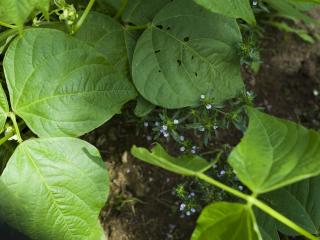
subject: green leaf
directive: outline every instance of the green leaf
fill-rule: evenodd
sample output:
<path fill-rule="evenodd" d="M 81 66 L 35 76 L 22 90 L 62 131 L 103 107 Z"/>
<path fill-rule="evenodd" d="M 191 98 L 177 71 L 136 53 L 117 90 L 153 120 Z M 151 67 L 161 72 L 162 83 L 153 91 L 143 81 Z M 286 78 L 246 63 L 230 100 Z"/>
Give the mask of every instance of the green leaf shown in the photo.
<path fill-rule="evenodd" d="M 262 211 L 256 208 L 254 212 L 262 237 L 263 240 L 280 240 L 279 234 L 278 234 L 276 225 L 276 221 L 271 217 Z"/>
<path fill-rule="evenodd" d="M 199 98 L 201 94 L 214 98 L 217 103 L 237 95 L 243 88 L 243 83 L 240 72 L 240 60 L 237 49 L 239 44 L 242 40 L 238 25 L 235 20 L 208 11 L 192 1 L 177 0 L 169 3 L 157 14 L 152 23 L 139 39 L 135 51 L 133 61 L 133 80 L 138 90 L 145 99 L 154 104 L 167 108 L 180 108 L 188 106 L 195 106 L 199 104 Z"/>
<path fill-rule="evenodd" d="M 7 98 L 2 86 L 0 82 L 0 133 L 2 133 L 4 127 L 7 119 L 7 113 L 9 112 L 9 108 Z"/>
<path fill-rule="evenodd" d="M 248 128 L 242 140 L 235 148 L 229 156 L 229 162 L 236 172 L 239 179 L 251 189 L 254 193 L 265 193 L 304 179 L 320 174 L 319 162 L 320 158 L 320 134 L 313 130 L 309 130 L 299 125 L 292 122 L 276 118 L 248 107 L 249 119 L 250 119 Z"/>
<path fill-rule="evenodd" d="M 260 233 L 255 230 L 254 225 L 254 220 L 252 219 L 252 215 L 249 208 L 245 205 L 236 203 L 218 202 L 210 205 L 205 208 L 202 212 L 197 222 L 197 226 L 192 236 L 191 240 L 224 240 L 228 239 L 241 240 L 254 240 L 261 239 Z"/>
<path fill-rule="evenodd" d="M 30 129 L 40 137 L 73 136 L 79 136 L 96 128 L 108 120 L 115 114 L 119 113 L 123 104 L 135 97 L 136 93 L 132 85 L 124 74 L 118 72 L 107 59 L 94 48 L 84 42 L 59 31 L 51 29 L 30 29 L 25 31 L 23 36 L 14 40 L 8 49 L 4 61 L 4 67 L 12 108 L 26 123 Z"/>
<path fill-rule="evenodd" d="M 50 4 L 50 0 L 0 0 L 0 21 L 2 21 L 11 24 L 15 24 L 21 28 L 30 16 L 35 10 L 41 10 L 47 18 Z"/>
<path fill-rule="evenodd" d="M 143 117 L 147 115 L 154 110 L 155 106 L 156 105 L 154 105 L 143 98 L 144 97 L 139 96 L 137 99 L 137 104 L 134 110 L 135 115 L 139 117 Z"/>
<path fill-rule="evenodd" d="M 147 0 L 129 0 L 125 11 L 122 17 L 123 21 L 132 23 L 136 25 L 143 25 L 152 21 L 153 17 L 157 14 L 158 11 L 171 1 L 172 0 L 151 0 L 153 1 Z"/>
<path fill-rule="evenodd" d="M 106 202 L 108 194 L 108 175 L 103 162 L 97 149 L 91 145 L 81 140 L 73 138 L 48 138 L 46 139 L 34 139 L 23 142 L 15 151 L 1 177 L 0 194 L 1 200 L 0 207 L 3 219 L 33 239 L 37 240 L 52 239 L 77 240 L 104 240 L 104 234 L 98 219 L 100 210 Z"/>
<path fill-rule="evenodd" d="M 221 14 L 229 17 L 236 18 L 240 18 L 246 21 L 247 23 L 252 24 L 256 24 L 255 16 L 254 16 L 249 0 L 195 0 L 195 2 L 199 4 L 213 12 Z"/>
<path fill-rule="evenodd" d="M 177 158 L 171 156 L 165 151 L 161 145 L 157 144 L 152 150 L 151 152 L 144 148 L 139 148 L 135 146 L 132 147 L 131 152 L 135 157 L 143 161 L 148 163 L 162 168 L 175 173 L 187 176 L 193 176 L 197 174 L 205 171 L 211 167 L 213 163 L 209 163 L 204 159 L 198 156 L 184 156 Z"/>
<path fill-rule="evenodd" d="M 278 12 L 278 15 L 284 17 L 295 20 L 299 20 L 303 21 L 308 24 L 317 22 L 316 21 L 316 20 L 310 17 L 300 9 L 299 10 L 299 5 L 293 1 L 287 0 L 280 0 L 282 1 L 276 0 L 266 0 L 268 4 Z"/>
<path fill-rule="evenodd" d="M 121 24 L 117 22 L 112 18 L 106 15 L 100 13 L 94 12 L 90 12 L 82 26 L 75 36 L 79 39 L 86 42 L 89 45 L 95 48 L 100 54 L 104 55 L 107 60 L 120 71 L 129 72 L 129 53 L 132 54 L 131 51 L 132 46 L 135 46 L 135 40 L 133 35 L 124 28 Z"/>
<path fill-rule="evenodd" d="M 268 202 L 278 211 L 311 233 L 316 235 L 320 235 L 320 194 L 319 190 L 320 182 L 320 177 L 315 177 L 294 184 L 282 189 L 263 195 L 263 198 Z M 287 235 L 298 236 L 299 234 L 294 231 L 281 223 L 277 223 L 279 231 Z"/>

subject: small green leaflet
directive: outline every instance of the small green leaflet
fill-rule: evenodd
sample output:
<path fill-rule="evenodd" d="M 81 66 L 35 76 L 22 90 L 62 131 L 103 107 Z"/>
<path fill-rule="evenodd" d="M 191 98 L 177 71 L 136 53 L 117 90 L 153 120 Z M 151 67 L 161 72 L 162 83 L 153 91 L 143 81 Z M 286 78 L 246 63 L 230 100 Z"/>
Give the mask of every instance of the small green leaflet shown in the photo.
<path fill-rule="evenodd" d="M 136 116 L 141 117 L 145 117 L 147 115 L 155 109 L 155 105 L 154 105 L 143 98 L 144 97 L 138 96 L 137 101 L 136 108 L 135 106 L 134 112 Z"/>
<path fill-rule="evenodd" d="M 132 70 L 133 80 L 138 90 L 143 97 L 153 104 L 167 108 L 179 108 L 198 105 L 200 95 L 204 94 L 209 97 L 214 98 L 215 102 L 220 102 L 235 96 L 243 89 L 243 83 L 240 72 L 240 58 L 238 54 L 238 45 L 242 40 L 238 25 L 235 20 L 209 11 L 190 0 L 176 0 L 169 3 L 156 15 L 151 24 L 139 39 L 134 54 Z"/>
<path fill-rule="evenodd" d="M 139 148 L 135 146 L 131 149 L 131 153 L 137 158 L 143 161 L 148 163 L 162 168 L 175 173 L 187 176 L 193 176 L 197 174 L 205 171 L 211 167 L 213 163 L 209 163 L 204 159 L 198 156 L 184 156 L 177 158 L 171 156 L 165 151 L 161 145 L 157 144 L 152 150 L 151 152 L 144 148 Z"/>
<path fill-rule="evenodd" d="M 97 149 L 91 145 L 81 140 L 73 138 L 48 138 L 28 140 L 20 144 L 10 159 L 0 179 L 0 212 L 6 221 L 35 240 L 53 239 L 76 240 L 104 240 L 104 234 L 98 220 L 99 212 L 106 202 L 108 194 L 108 173 Z"/>
<path fill-rule="evenodd" d="M 221 14 L 229 17 L 236 18 L 240 18 L 246 21 L 247 23 L 252 24 L 256 24 L 255 16 L 254 15 L 249 0 L 193 0 L 197 3 L 208 9 L 213 12 Z"/>
<path fill-rule="evenodd" d="M 9 24 L 15 24 L 20 27 L 22 27 L 26 21 L 35 10 L 41 10 L 47 18 L 50 4 L 50 0 L 0 0 L 0 20 Z"/>
<path fill-rule="evenodd" d="M 311 233 L 316 235 L 320 235 L 320 194 L 319 190 L 320 182 L 320 177 L 314 177 L 291 185 L 273 192 L 268 193 L 262 196 L 272 207 Z M 287 235 L 294 236 L 298 235 L 296 232 L 282 224 L 278 223 L 277 225 L 279 231 Z"/>
<path fill-rule="evenodd" d="M 234 149 L 230 155 L 228 161 L 234 169 L 239 179 L 245 184 L 254 192 L 259 194 L 268 192 L 304 179 L 320 174 L 320 170 L 319 166 L 320 160 L 320 134 L 313 130 L 309 130 L 299 125 L 289 121 L 279 119 L 266 114 L 252 108 L 248 106 L 249 119 L 250 119 L 248 128 L 242 140 Z"/>
<path fill-rule="evenodd" d="M 0 82 L 0 133 L 2 133 L 4 127 L 7 119 L 7 113 L 9 112 L 9 108 L 7 98 L 2 86 Z"/>
<path fill-rule="evenodd" d="M 24 32 L 23 37 L 16 38 L 9 47 L 6 53 L 4 61 L 4 68 L 12 107 L 15 113 L 21 117 L 32 131 L 41 137 L 74 136 L 80 136 L 96 128 L 121 111 L 122 105 L 136 96 L 135 89 L 124 74 L 119 72 L 105 57 L 83 41 L 77 39 L 57 30 L 51 29 L 29 29 Z"/>
<path fill-rule="evenodd" d="M 262 240 L 259 233 L 256 229 L 255 231 L 254 222 L 255 221 L 252 217 L 251 211 L 246 205 L 235 203 L 221 202 L 217 202 L 219 203 L 214 203 L 206 207 L 202 212 L 197 222 L 197 226 L 192 236 L 191 240 L 225 240 L 229 239 L 240 240 Z"/>

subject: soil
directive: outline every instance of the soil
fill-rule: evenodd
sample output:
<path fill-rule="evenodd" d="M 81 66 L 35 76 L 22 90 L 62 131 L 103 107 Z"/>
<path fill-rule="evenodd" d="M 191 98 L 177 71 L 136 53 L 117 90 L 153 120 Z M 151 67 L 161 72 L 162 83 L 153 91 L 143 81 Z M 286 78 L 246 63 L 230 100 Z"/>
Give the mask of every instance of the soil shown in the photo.
<path fill-rule="evenodd" d="M 111 195 L 101 214 L 101 220 L 105 230 L 107 240 L 186 240 L 190 238 L 197 216 L 182 219 L 176 211 L 177 199 L 172 193 L 173 188 L 186 179 L 151 166 L 134 159 L 129 152 L 132 145 L 147 146 L 151 145 L 143 135 L 137 134 L 137 130 L 134 124 L 130 124 L 123 116 L 117 116 L 100 128 L 85 136 L 85 139 L 97 146 L 103 155 L 110 174 Z M 253 91 L 256 95 L 255 105 L 263 108 L 272 115 L 293 120 L 311 128 L 320 130 L 320 68 L 316 67 L 320 65 L 320 42 L 312 45 L 305 43 L 296 36 L 271 29 L 267 29 L 262 46 L 262 63 L 260 72 L 256 75 L 245 69 L 244 74 L 248 89 Z M 16 236 L 12 237 L 7 236 L 3 239 L 23 239 Z M 320 11 L 317 11 L 314 16 L 320 16 Z"/>

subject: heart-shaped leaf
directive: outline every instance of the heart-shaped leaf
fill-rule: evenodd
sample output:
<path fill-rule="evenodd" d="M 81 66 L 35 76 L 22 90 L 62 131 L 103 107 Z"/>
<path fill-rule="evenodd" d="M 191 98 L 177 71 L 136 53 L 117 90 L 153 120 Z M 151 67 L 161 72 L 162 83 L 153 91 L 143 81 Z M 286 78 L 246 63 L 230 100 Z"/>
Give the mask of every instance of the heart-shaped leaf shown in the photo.
<path fill-rule="evenodd" d="M 1 177 L 0 192 L 0 211 L 6 221 L 28 235 L 34 240 L 53 239 L 76 240 L 104 240 L 104 234 L 98 220 L 99 212 L 107 200 L 108 188 L 108 175 L 103 162 L 97 149 L 91 145 L 81 140 L 72 138 L 49 138 L 47 139 L 35 139 L 26 141 L 19 145 L 9 161 Z"/>
<path fill-rule="evenodd" d="M 57 30 L 49 29 L 29 29 L 24 32 L 23 37 L 16 38 L 7 51 L 4 62 L 4 67 L 12 108 L 27 124 L 30 129 L 40 137 L 73 136 L 79 136 L 96 128 L 116 114 L 120 112 L 122 105 L 135 97 L 136 93 L 132 85 L 124 74 L 118 73 L 105 57 L 83 41 L 77 39 Z"/>
<path fill-rule="evenodd" d="M 249 0 L 199 0 L 195 0 L 195 2 L 203 6 L 213 12 L 221 14 L 229 17 L 236 18 L 240 18 L 244 20 L 250 24 L 255 24 L 256 22 Z"/>
<path fill-rule="evenodd" d="M 184 156 L 177 158 L 171 156 L 165 151 L 161 145 L 157 144 L 152 150 L 151 152 L 144 148 L 139 148 L 135 146 L 131 149 L 132 154 L 137 158 L 148 163 L 179 174 L 189 176 L 193 176 L 201 172 L 205 171 L 212 166 L 212 163 L 209 163 L 204 159 L 198 156 Z"/>
<path fill-rule="evenodd" d="M 236 172 L 239 179 L 251 189 L 254 193 L 263 193 L 271 191 L 309 177 L 320 174 L 320 134 L 313 130 L 309 130 L 299 125 L 289 121 L 279 119 L 266 114 L 252 108 L 248 108 L 249 118 L 250 119 L 248 128 L 242 140 L 235 148 L 229 156 L 229 162 Z"/>
<path fill-rule="evenodd" d="M 7 98 L 2 86 L 0 82 L 0 133 L 2 133 L 4 126 L 6 122 L 8 111 L 9 113 L 9 108 Z"/>
<path fill-rule="evenodd" d="M 0 0 L 0 21 L 2 21 L 11 24 L 15 24 L 21 27 L 29 17 L 33 11 L 37 10 L 41 10 L 44 14 L 46 16 L 48 16 L 48 13 L 50 4 L 50 0 Z"/>
<path fill-rule="evenodd" d="M 198 105 L 200 95 L 203 94 L 214 99 L 216 103 L 237 95 L 243 88 L 243 83 L 240 72 L 240 59 L 238 53 L 238 45 L 241 41 L 241 36 L 238 25 L 235 20 L 209 11 L 190 0 L 176 0 L 169 3 L 156 15 L 151 24 L 138 41 L 134 55 L 132 72 L 135 85 L 144 98 L 154 104 L 168 108 L 179 108 Z"/>
<path fill-rule="evenodd" d="M 218 202 L 210 205 L 205 208 L 202 212 L 197 222 L 197 226 L 192 236 L 192 240 L 224 240 L 228 239 L 247 240 L 256 240 L 261 239 L 260 234 L 254 227 L 254 219 L 252 219 L 252 215 L 249 208 L 245 205 L 236 203 Z"/>

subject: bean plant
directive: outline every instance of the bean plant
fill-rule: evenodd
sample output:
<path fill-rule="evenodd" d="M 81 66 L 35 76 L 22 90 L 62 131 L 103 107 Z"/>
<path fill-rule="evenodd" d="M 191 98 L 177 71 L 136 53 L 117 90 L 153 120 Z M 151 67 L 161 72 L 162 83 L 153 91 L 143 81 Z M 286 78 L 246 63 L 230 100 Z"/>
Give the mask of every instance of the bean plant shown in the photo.
<path fill-rule="evenodd" d="M 135 112 L 143 116 L 156 107 L 171 109 L 194 108 L 202 104 L 199 100 L 204 96 L 211 101 L 209 110 L 246 92 L 240 69 L 241 52 L 238 47 L 244 44 L 239 25 L 256 26 L 256 21 L 252 5 L 256 6 L 261 1 L 235 0 L 112 0 L 88 1 L 86 6 L 78 9 L 82 1 L 46 0 L 0 0 L 0 52 L 3 56 L 0 92 L 0 129 L 2 134 L 0 151 L 3 162 L 0 184 L 0 217 L 32 239 L 79 240 L 99 240 L 106 239 L 99 221 L 99 212 L 107 200 L 109 190 L 108 173 L 99 151 L 92 145 L 78 138 L 102 125 L 116 114 L 120 114 L 123 107 L 129 101 L 137 101 Z M 136 157 L 179 174 L 196 177 L 239 198 L 239 203 L 216 202 L 204 209 L 192 236 L 192 240 L 221 239 L 279 239 L 278 231 L 288 235 L 302 235 L 309 239 L 319 239 L 320 220 L 319 207 L 316 203 L 320 201 L 315 189 L 319 184 L 319 178 L 311 178 L 320 174 L 320 134 L 291 122 L 270 116 L 249 105 L 245 106 L 249 119 L 249 125 L 241 142 L 234 148 L 228 160 L 238 178 L 253 192 L 249 195 L 207 176 L 205 172 L 213 165 L 195 154 L 191 156 L 172 157 L 158 144 L 150 153 L 147 149 L 132 147 L 132 153 Z M 320 0 L 285 0 L 285 4 L 317 4 Z M 272 0 L 263 0 L 264 4 L 275 5 L 281 5 Z M 300 212 L 291 211 L 298 207 Z"/>

